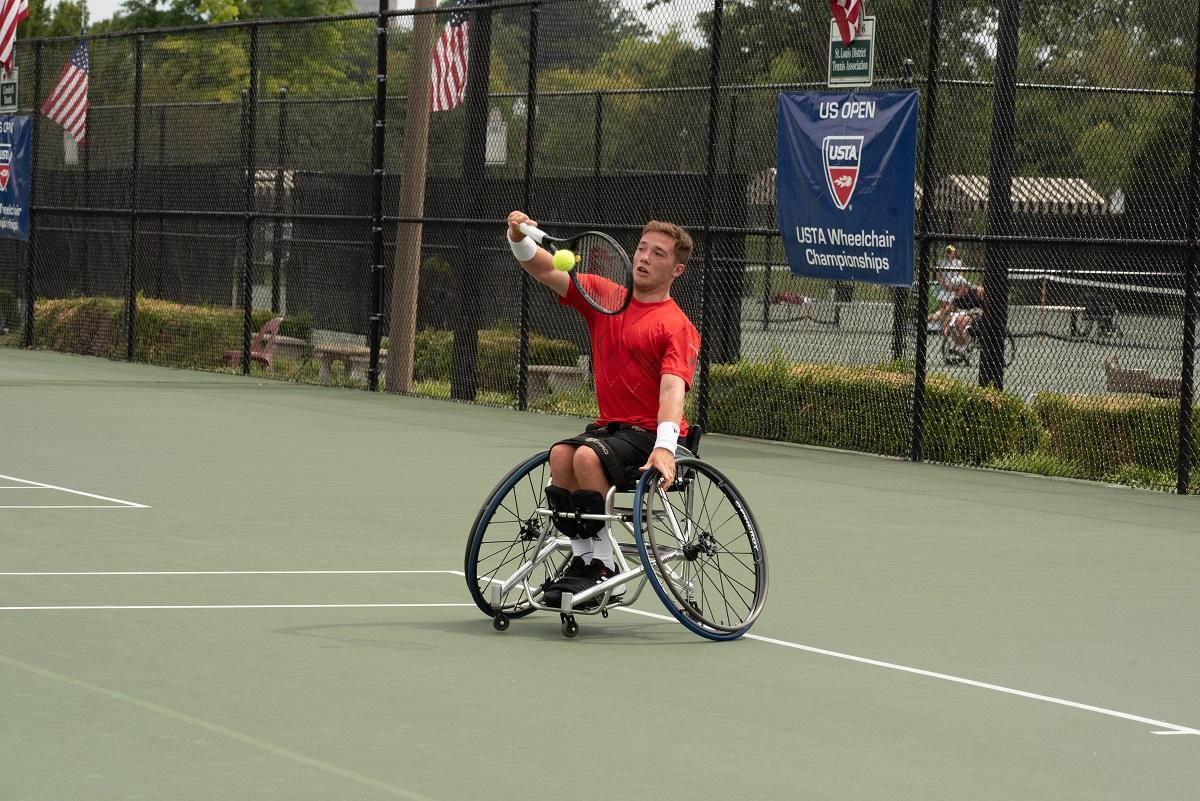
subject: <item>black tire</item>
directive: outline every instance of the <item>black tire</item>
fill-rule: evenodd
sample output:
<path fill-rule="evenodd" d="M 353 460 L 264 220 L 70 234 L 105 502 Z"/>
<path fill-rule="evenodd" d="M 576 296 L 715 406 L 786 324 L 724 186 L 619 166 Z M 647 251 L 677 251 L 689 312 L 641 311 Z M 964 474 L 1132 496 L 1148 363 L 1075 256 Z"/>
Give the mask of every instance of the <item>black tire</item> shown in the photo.
<path fill-rule="evenodd" d="M 535 610 L 516 588 L 498 607 L 492 603 L 492 586 L 510 577 L 522 563 L 532 558 L 546 528 L 552 525 L 548 519 L 535 514 L 536 509 L 546 505 L 544 491 L 549 479 L 549 451 L 544 451 L 533 456 L 515 467 L 498 483 L 480 509 L 471 530 L 466 549 L 464 570 L 468 589 L 473 601 L 483 613 L 494 620 L 501 614 L 510 619 L 524 616 Z M 550 558 L 539 566 L 528 580 L 538 586 L 548 579 L 551 571 L 561 571 L 565 558 Z"/>
<path fill-rule="evenodd" d="M 712 640 L 732 640 L 744 635 L 761 612 L 766 599 L 768 583 L 767 560 L 760 531 L 743 497 L 729 480 L 714 467 L 698 459 L 677 458 L 678 478 L 674 487 L 664 493 L 657 492 L 659 473 L 649 469 L 639 482 L 634 502 L 634 524 L 639 552 L 651 584 L 672 615 L 691 631 Z M 674 534 L 677 525 L 684 537 L 682 544 Z"/>
<path fill-rule="evenodd" d="M 969 366 L 970 362 L 969 352 L 970 354 L 969 346 L 957 353 L 952 350 L 953 344 L 953 338 L 948 334 L 940 336 L 941 342 L 941 352 L 943 363 L 947 366 L 955 366 L 964 365 Z"/>

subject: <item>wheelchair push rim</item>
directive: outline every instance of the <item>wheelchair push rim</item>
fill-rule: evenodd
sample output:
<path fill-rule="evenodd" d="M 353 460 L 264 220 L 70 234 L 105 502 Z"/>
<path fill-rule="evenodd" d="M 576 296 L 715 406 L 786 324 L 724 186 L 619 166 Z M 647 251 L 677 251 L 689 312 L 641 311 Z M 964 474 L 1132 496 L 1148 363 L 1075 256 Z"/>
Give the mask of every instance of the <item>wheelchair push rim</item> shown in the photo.
<path fill-rule="evenodd" d="M 759 528 L 743 497 L 728 479 L 712 465 L 695 458 L 677 459 L 677 483 L 667 492 L 658 491 L 659 472 L 650 469 L 639 481 L 634 506 L 634 529 L 640 554 L 650 584 L 674 617 L 693 632 L 713 640 L 733 640 L 745 633 L 761 612 L 767 595 L 767 561 Z"/>
<path fill-rule="evenodd" d="M 513 588 L 498 606 L 493 602 L 494 589 L 515 573 L 522 564 L 533 559 L 545 539 L 543 535 L 551 524 L 546 518 L 537 514 L 537 508 L 546 506 L 545 488 L 549 480 L 549 451 L 542 451 L 514 467 L 494 488 L 481 507 L 472 526 L 466 549 L 464 570 L 468 589 L 475 604 L 486 615 L 493 618 L 501 614 L 511 619 L 526 616 L 535 610 L 524 590 L 525 582 Z M 561 571 L 563 559 L 550 558 L 540 562 L 534 573 L 527 578 L 528 585 L 537 586 L 549 578 L 549 572 Z"/>

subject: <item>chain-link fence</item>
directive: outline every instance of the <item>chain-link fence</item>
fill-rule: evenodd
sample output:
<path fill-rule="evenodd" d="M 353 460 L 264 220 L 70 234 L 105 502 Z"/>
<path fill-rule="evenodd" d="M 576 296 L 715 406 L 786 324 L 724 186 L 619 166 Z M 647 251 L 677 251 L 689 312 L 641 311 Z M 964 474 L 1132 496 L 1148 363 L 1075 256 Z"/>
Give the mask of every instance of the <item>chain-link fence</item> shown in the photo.
<path fill-rule="evenodd" d="M 70 148 L 59 127 L 37 113 L 76 40 L 23 40 L 18 48 L 25 112 L 34 116 L 32 232 L 27 243 L 0 239 L 0 342 L 211 370 L 262 371 L 287 379 L 593 415 L 586 329 L 518 268 L 501 240 L 503 216 L 520 207 L 557 231 L 599 227 L 632 246 L 647 218 L 669 219 L 691 229 L 698 247 L 672 294 L 701 329 L 706 346 L 688 414 L 713 431 L 1195 492 L 1200 488 L 1193 408 L 1200 131 L 1196 5 L 1173 0 L 1151 7 L 1125 0 L 1079 3 L 876 0 L 876 88 L 916 87 L 921 99 L 915 196 L 917 281 L 905 289 L 797 277 L 783 256 L 775 208 L 775 105 L 779 92 L 824 90 L 830 18 L 823 2 L 525 0 L 327 19 L 285 20 L 92 37 L 87 146 Z M 453 108 L 428 112 L 430 43 L 459 25 L 470 54 L 456 74 L 463 96 Z M 966 333 L 947 323 L 954 298 L 970 284 L 985 287 L 983 318 Z"/>

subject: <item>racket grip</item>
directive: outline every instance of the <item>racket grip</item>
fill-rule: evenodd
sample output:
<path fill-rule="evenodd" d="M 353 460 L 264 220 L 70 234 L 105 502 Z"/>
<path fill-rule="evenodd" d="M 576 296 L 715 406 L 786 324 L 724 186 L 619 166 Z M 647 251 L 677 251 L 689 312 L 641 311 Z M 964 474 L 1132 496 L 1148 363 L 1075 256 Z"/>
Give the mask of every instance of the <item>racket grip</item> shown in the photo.
<path fill-rule="evenodd" d="M 541 244 L 545 235 L 545 233 L 539 229 L 527 223 L 522 223 L 517 226 L 524 234 L 535 241 L 536 243 Z"/>

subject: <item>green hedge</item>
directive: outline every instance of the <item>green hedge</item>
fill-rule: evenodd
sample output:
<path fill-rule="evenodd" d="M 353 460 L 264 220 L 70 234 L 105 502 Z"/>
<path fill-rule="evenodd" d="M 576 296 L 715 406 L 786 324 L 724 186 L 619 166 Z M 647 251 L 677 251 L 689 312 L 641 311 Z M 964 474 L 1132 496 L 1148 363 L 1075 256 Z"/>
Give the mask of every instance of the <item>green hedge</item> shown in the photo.
<path fill-rule="evenodd" d="M 134 360 L 165 366 L 200 369 L 210 369 L 223 364 L 225 351 L 241 348 L 243 319 L 241 310 L 195 306 L 139 297 L 134 352 Z M 124 300 L 119 298 L 85 297 L 39 301 L 35 306 L 34 346 L 58 351 L 122 359 L 125 355 L 126 324 Z M 311 315 L 286 316 L 280 328 L 281 334 L 306 338 L 311 334 Z M 257 311 L 252 314 L 252 327 L 255 331 L 273 315 L 268 311 Z"/>
<path fill-rule="evenodd" d="M 479 389 L 496 392 L 515 393 L 517 389 L 517 359 L 519 336 L 516 330 L 508 327 L 480 330 L 478 340 L 477 379 Z M 449 381 L 451 374 L 453 332 L 441 329 L 426 329 L 416 334 L 414 361 L 414 381 L 430 380 Z M 533 333 L 530 337 L 530 364 L 574 366 L 578 363 L 579 352 L 577 347 L 569 341 L 550 339 Z"/>
<path fill-rule="evenodd" d="M 187 368 L 210 369 L 224 364 L 224 352 L 241 348 L 243 316 L 239 309 L 183 305 L 167 301 L 139 298 L 134 360 L 160 365 Z M 39 301 L 35 307 L 34 347 L 118 359 L 125 357 L 125 308 L 123 298 L 88 297 Z M 478 376 L 480 390 L 515 394 L 518 333 L 509 327 L 479 331 Z M 453 335 L 448 330 L 424 330 L 417 335 L 413 380 L 449 381 Z M 531 364 L 577 365 L 579 352 L 574 343 L 533 335 L 530 341 Z M 285 315 L 279 334 L 309 341 L 312 330 L 312 314 Z M 274 315 L 269 311 L 257 310 L 252 313 L 252 330 L 257 330 Z"/>
<path fill-rule="evenodd" d="M 1170 486 L 1174 488 L 1178 454 L 1179 402 L 1140 395 L 1073 396 L 1055 393 L 1041 393 L 1034 399 L 1033 408 L 1047 433 L 1045 450 L 1057 458 L 1079 465 L 1084 478 L 1143 484 L 1147 482 L 1135 479 L 1148 470 L 1170 473 Z M 1193 465 L 1200 461 L 1200 408 L 1193 412 Z"/>
<path fill-rule="evenodd" d="M 775 360 L 765 363 L 740 362 L 732 365 L 714 365 L 710 371 L 710 431 L 905 457 L 910 451 L 912 375 L 885 367 L 791 364 Z M 1030 452 L 1036 448 L 1041 434 L 1037 419 L 1019 397 L 934 376 L 927 381 L 925 454 L 928 460 L 983 465 L 1006 454 Z"/>

